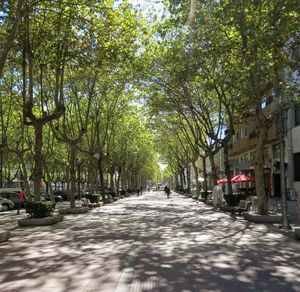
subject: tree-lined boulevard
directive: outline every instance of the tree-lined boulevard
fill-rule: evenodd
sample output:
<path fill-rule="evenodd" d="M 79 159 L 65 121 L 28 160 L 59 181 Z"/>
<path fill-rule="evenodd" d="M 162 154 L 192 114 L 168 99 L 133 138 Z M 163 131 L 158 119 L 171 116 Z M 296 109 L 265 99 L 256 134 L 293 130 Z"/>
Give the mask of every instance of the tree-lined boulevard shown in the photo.
<path fill-rule="evenodd" d="M 285 174 L 285 130 L 281 120 L 289 108 L 298 109 L 299 65 L 299 6 L 296 0 L 254 1 L 250 0 L 224 1 L 160 1 L 160 14 L 155 10 L 145 15 L 138 5 L 127 1 L 46 1 L 3 1 L 0 26 L 1 46 L 0 63 L 1 91 L 0 112 L 1 116 L 0 171 L 0 185 L 11 186 L 16 179 L 26 188 L 29 201 L 39 201 L 45 184 L 48 194 L 52 194 L 53 185 L 68 189 L 70 207 L 74 207 L 75 193 L 79 191 L 81 182 L 91 193 L 97 192 L 103 196 L 107 189 L 118 194 L 120 190 L 132 189 L 160 179 L 158 163 L 159 158 L 168 166 L 166 175 L 180 177 L 177 184 L 191 192 L 191 167 L 194 171 L 197 195 L 200 191 L 198 176 L 202 171 L 204 191 L 208 191 L 207 162 L 211 170 L 211 185 L 217 184 L 219 166 L 227 178 L 228 193 L 232 194 L 231 178 L 233 170 L 229 158 L 229 141 L 240 138 L 236 128 L 250 117 L 255 118 L 255 128 L 253 133 L 242 132 L 244 136 L 252 135 L 257 141 L 250 153 L 241 153 L 251 162 L 256 178 L 257 210 L 260 215 L 268 215 L 268 182 L 264 177 L 265 163 L 268 159 L 269 129 L 279 128 L 277 138 L 280 148 L 282 198 L 286 197 Z M 216 155 L 223 150 L 224 166 L 217 165 Z M 263 107 L 273 101 L 274 110 L 271 115 Z M 203 160 L 203 167 L 199 167 L 198 160 Z M 288 188 L 294 189 L 290 182 Z"/>
<path fill-rule="evenodd" d="M 0 292 L 26 291 L 101 291 L 116 292 L 177 291 L 300 291 L 300 258 L 299 254 L 300 224 L 300 11 L 299 0 L 188 0 L 54 0 L 2 0 L 0 4 Z M 280 226 L 268 224 L 253 224 L 237 215 L 244 212 L 251 221 L 277 222 Z M 169 200 L 163 190 L 172 192 Z"/>
<path fill-rule="evenodd" d="M 196 292 L 203 291 L 270 291 L 295 292 L 300 290 L 300 245 L 292 238 L 270 226 L 250 223 L 237 216 L 236 218 L 222 212 L 217 212 L 208 206 L 172 192 L 170 200 L 163 192 L 147 192 L 140 196 L 132 196 L 93 210 L 87 214 L 66 216 L 66 220 L 51 227 L 22 228 L 12 225 L 12 215 L 0 215 L 1 224 L 11 229 L 13 237 L 7 242 L 0 245 L 0 291 L 6 292 L 15 291 L 33 292 L 38 291 L 60 292 L 73 291 L 87 292 L 94 291 L 108 292 L 121 291 L 135 292 L 148 291 Z"/>

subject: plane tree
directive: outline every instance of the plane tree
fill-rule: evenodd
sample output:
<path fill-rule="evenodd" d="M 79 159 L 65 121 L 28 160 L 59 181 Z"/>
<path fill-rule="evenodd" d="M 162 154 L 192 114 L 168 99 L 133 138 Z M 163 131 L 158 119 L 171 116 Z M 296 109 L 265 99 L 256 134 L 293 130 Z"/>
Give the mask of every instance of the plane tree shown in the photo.
<path fill-rule="evenodd" d="M 264 156 L 268 130 L 274 122 L 273 118 L 266 115 L 262 105 L 263 98 L 274 93 L 274 97 L 279 100 L 278 92 L 282 92 L 284 85 L 284 81 L 282 77 L 282 73 L 286 65 L 287 57 L 284 52 L 284 47 L 288 40 L 295 35 L 298 30 L 299 18 L 299 12 L 296 1 L 223 1 L 216 5 L 215 16 L 215 25 L 222 26 L 222 32 L 224 36 L 224 41 L 227 45 L 235 48 L 235 57 L 237 65 L 236 70 L 239 76 L 238 86 L 241 93 L 242 99 L 239 105 L 239 110 L 242 117 L 249 113 L 249 109 L 255 112 L 257 124 L 256 131 L 257 140 L 255 152 L 255 165 L 256 187 L 258 198 L 258 210 L 261 215 L 268 214 L 267 198 L 265 189 L 264 172 Z"/>
<path fill-rule="evenodd" d="M 231 0 L 221 1 L 205 1 L 201 2 L 193 1 L 186 2 L 178 0 L 166 1 L 172 14 L 170 23 L 178 30 L 184 28 L 188 31 L 187 56 L 191 57 L 185 71 L 190 76 L 196 75 L 204 70 L 208 76 L 215 75 L 213 69 L 220 69 L 219 62 L 223 60 L 230 60 L 230 65 L 220 71 L 218 75 L 213 80 L 212 85 L 222 88 L 229 73 L 230 78 L 228 83 L 236 92 L 235 107 L 239 109 L 235 117 L 237 122 L 254 110 L 257 120 L 256 135 L 258 139 L 255 151 L 255 164 L 256 186 L 258 198 L 258 209 L 260 214 L 267 214 L 267 197 L 265 193 L 265 183 L 263 178 L 264 158 L 264 150 L 266 142 L 268 129 L 274 123 L 273 119 L 266 116 L 262 106 L 262 99 L 273 93 L 278 100 L 284 100 L 283 95 L 284 82 L 282 73 L 287 63 L 287 56 L 284 51 L 285 44 L 292 38 L 296 38 L 299 25 L 299 7 L 295 1 L 248 1 L 244 0 L 236 1 Z M 214 59 L 218 61 L 212 67 Z M 206 66 L 206 59 L 210 65 Z"/>

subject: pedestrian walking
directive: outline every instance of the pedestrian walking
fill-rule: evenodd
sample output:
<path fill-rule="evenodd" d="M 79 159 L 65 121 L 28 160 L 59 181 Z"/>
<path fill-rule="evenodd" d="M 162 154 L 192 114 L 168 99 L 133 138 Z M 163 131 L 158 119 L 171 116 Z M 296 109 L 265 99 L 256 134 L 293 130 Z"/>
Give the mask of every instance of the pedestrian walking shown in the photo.
<path fill-rule="evenodd" d="M 140 186 L 140 194 L 142 195 L 143 188 L 144 187 Z"/>
<path fill-rule="evenodd" d="M 137 196 L 139 196 L 140 188 L 135 189 L 137 190 Z"/>
<path fill-rule="evenodd" d="M 20 214 L 20 210 L 21 208 L 25 208 L 26 195 L 24 187 L 22 187 L 22 189 L 19 194 L 19 198 L 18 207 L 17 213 L 18 215 Z"/>
<path fill-rule="evenodd" d="M 165 185 L 164 190 L 165 194 L 166 192 L 167 198 L 170 198 L 170 190 L 168 186 L 166 185 Z"/>

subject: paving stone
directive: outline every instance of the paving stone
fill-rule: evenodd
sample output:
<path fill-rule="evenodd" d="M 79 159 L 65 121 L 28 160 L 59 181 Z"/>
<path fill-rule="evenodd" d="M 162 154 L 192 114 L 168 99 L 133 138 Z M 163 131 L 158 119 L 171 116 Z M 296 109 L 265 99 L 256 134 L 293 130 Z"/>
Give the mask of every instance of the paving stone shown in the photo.
<path fill-rule="evenodd" d="M 13 234 L 9 241 L 0 244 L 0 292 L 20 291 L 25 292 L 51 291 L 60 292 L 146 292 L 153 291 L 157 292 L 242 291 L 285 291 L 300 291 L 300 242 L 276 231 L 268 225 L 254 224 L 239 217 L 232 217 L 226 213 L 217 211 L 201 202 L 177 194 L 173 191 L 169 200 L 162 191 L 144 192 L 142 196 L 133 195 L 92 210 L 88 213 L 65 215 L 64 220 L 52 226 L 20 228 L 16 223 L 18 218 L 23 218 L 25 214 L 17 216 L 12 212 L 0 217 L 0 222 Z"/>

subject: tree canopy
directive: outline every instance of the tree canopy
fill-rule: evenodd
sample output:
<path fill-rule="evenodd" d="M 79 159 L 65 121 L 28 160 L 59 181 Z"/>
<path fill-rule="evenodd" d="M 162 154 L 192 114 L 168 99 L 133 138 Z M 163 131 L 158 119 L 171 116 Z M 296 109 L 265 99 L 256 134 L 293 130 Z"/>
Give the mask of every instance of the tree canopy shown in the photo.
<path fill-rule="evenodd" d="M 16 176 L 23 181 L 29 190 L 29 181 L 34 181 L 34 199 L 39 201 L 42 179 L 47 183 L 53 181 L 69 181 L 73 205 L 77 182 L 83 179 L 89 186 L 90 191 L 100 188 L 102 193 L 107 187 L 117 192 L 122 188 L 132 188 L 157 179 L 159 175 L 159 159 L 168 164 L 168 172 L 184 174 L 183 169 L 192 164 L 198 174 L 196 159 L 208 157 L 213 171 L 217 168 L 214 156 L 220 149 L 224 148 L 226 175 L 231 176 L 227 156 L 227 144 L 234 133 L 235 125 L 251 112 L 256 112 L 259 123 L 257 134 L 260 138 L 256 148 L 255 167 L 256 177 L 262 177 L 266 131 L 271 121 L 264 115 L 261 105 L 262 98 L 274 91 L 282 104 L 292 96 L 291 85 L 286 83 L 282 73 L 286 67 L 297 70 L 294 62 L 292 67 L 288 51 L 299 47 L 299 6 L 296 0 L 257 0 L 191 1 L 171 0 L 159 1 L 160 15 L 146 14 L 130 1 L 96 0 L 70 0 L 50 1 L 50 0 L 1 1 L 0 30 L 1 158 L 1 172 L 6 183 L 11 183 Z M 258 191 L 264 196 L 264 182 L 257 179 Z M 264 199 L 260 203 L 261 213 L 265 212 L 266 205 Z M 84 178 L 79 178 L 80 168 L 84 169 Z M 215 182 L 218 177 L 213 173 Z"/>

